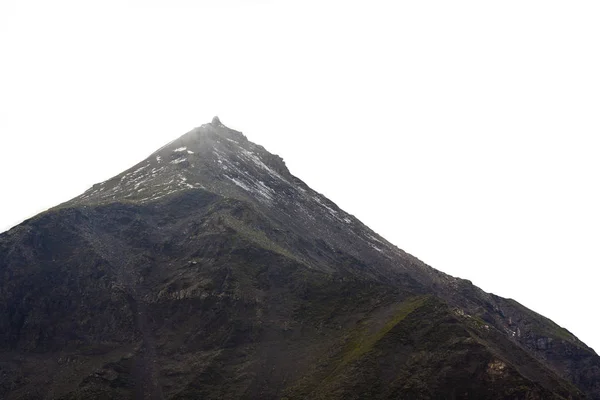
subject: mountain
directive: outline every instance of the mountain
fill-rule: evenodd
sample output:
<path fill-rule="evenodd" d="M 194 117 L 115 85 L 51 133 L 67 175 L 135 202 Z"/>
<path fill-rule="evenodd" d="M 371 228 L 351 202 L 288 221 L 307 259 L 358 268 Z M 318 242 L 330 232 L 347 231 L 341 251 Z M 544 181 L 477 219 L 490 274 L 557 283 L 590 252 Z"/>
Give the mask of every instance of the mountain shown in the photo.
<path fill-rule="evenodd" d="M 600 357 L 567 330 L 514 301 L 487 293 L 468 282 L 442 273 L 399 249 L 290 173 L 283 160 L 215 119 L 209 124 L 202 125 L 165 146 L 125 172 L 92 187 L 82 195 L 30 219 L 0 235 L 0 399 L 367 399 L 600 399 Z"/>

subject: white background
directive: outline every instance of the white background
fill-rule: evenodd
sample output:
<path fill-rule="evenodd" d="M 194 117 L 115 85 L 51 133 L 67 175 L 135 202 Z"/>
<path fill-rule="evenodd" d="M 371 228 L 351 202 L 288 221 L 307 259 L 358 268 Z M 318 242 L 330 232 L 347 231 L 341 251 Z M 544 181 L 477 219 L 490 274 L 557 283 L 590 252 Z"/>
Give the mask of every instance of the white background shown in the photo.
<path fill-rule="evenodd" d="M 283 1 L 226 0 L 202 1 L 58 1 L 0 0 L 0 232 L 45 209 L 73 197 L 129 167 L 169 141 L 218 115 L 224 124 L 244 132 L 253 141 L 284 157 L 290 171 L 397 245 L 441 271 L 469 279 L 487 291 L 515 299 L 566 327 L 591 346 L 600 349 L 597 303 L 600 231 L 599 148 L 600 72 L 600 4 L 596 1 Z"/>

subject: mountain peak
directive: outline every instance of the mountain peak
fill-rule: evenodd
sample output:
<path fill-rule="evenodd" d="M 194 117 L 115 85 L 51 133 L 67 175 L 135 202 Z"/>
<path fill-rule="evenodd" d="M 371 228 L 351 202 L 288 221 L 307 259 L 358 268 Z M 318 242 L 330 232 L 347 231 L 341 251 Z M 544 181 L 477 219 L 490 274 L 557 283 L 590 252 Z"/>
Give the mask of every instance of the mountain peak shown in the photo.
<path fill-rule="evenodd" d="M 160 398 L 164 399 L 203 398 L 209 399 L 400 398 L 420 399 L 455 395 L 461 398 L 600 399 L 600 358 L 571 333 L 512 300 L 486 293 L 469 282 L 439 272 L 399 249 L 290 173 L 281 158 L 214 119 L 170 142 L 133 167 L 93 188 L 64 205 L 28 220 L 0 238 L 0 399 Z"/>
<path fill-rule="evenodd" d="M 63 205 L 95 204 L 117 202 L 148 202 L 183 191 L 200 189 L 231 197 L 262 201 L 277 202 L 277 192 L 284 189 L 288 191 L 293 190 L 294 182 L 299 181 L 291 175 L 282 158 L 269 152 L 263 147 L 248 140 L 244 134 L 223 125 L 218 116 L 215 116 L 210 124 L 204 124 L 159 148 L 147 158 L 120 174 L 106 181 L 95 185 L 86 192 Z"/>
<path fill-rule="evenodd" d="M 214 116 L 211 122 L 211 125 L 216 126 L 214 127 L 218 126 L 223 125 L 220 120 L 218 116 Z"/>

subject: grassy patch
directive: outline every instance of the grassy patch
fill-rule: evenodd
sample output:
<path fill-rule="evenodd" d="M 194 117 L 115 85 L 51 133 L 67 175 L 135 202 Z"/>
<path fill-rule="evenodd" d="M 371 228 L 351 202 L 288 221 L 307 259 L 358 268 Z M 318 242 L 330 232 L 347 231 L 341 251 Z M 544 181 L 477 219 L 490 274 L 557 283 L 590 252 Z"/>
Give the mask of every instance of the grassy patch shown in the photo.
<path fill-rule="evenodd" d="M 380 329 L 374 333 L 370 332 L 367 326 L 360 327 L 357 333 L 353 334 L 344 347 L 341 353 L 341 358 L 334 369 L 323 381 L 324 384 L 330 382 L 347 366 L 353 362 L 361 359 L 364 355 L 372 350 L 377 343 L 399 323 L 405 319 L 408 315 L 423 305 L 429 296 L 420 296 L 404 301 L 398 305 L 391 319 Z"/>
<path fill-rule="evenodd" d="M 302 264 L 304 263 L 287 250 L 270 239 L 269 239 L 265 233 L 257 229 L 255 229 L 239 220 L 229 215 L 223 215 L 222 218 L 225 225 L 233 229 L 245 238 L 262 248 L 294 260 Z"/>

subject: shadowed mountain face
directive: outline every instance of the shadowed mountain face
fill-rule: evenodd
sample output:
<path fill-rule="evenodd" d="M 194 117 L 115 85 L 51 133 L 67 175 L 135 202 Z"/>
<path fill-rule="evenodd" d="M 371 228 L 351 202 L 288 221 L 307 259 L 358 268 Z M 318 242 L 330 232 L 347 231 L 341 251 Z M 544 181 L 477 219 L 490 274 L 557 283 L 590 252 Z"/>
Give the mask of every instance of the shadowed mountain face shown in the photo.
<path fill-rule="evenodd" d="M 399 249 L 289 173 L 283 160 L 215 119 L 168 144 L 126 172 L 94 186 L 79 197 L 39 215 L 0 235 L 0 399 L 393 399 L 600 399 L 600 357 L 568 331 L 512 300 L 486 293 L 464 280 L 445 275 Z"/>

